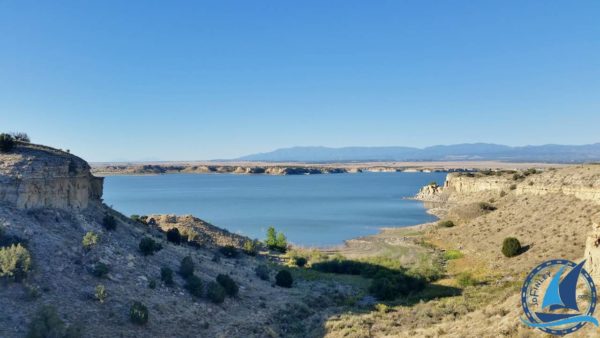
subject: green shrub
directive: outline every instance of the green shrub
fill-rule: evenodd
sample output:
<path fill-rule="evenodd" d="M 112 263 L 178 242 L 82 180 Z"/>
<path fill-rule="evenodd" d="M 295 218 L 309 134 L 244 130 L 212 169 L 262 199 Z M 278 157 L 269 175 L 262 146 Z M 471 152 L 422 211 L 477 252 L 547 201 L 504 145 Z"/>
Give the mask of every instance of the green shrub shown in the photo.
<path fill-rule="evenodd" d="M 191 257 L 187 256 L 182 259 L 180 266 L 179 273 L 183 278 L 187 278 L 193 275 L 194 271 L 194 263 Z"/>
<path fill-rule="evenodd" d="M 507 195 L 508 194 L 504 191 L 501 191 L 500 193 L 500 197 L 503 197 Z"/>
<path fill-rule="evenodd" d="M 139 301 L 136 301 L 131 305 L 130 310 L 130 321 L 135 324 L 142 325 L 146 324 L 149 316 L 147 307 Z"/>
<path fill-rule="evenodd" d="M 0 248 L 0 277 L 6 277 L 18 280 L 22 279 L 30 269 L 31 265 L 31 257 L 28 250 L 20 244 L 13 244 L 11 246 Z"/>
<path fill-rule="evenodd" d="M 59 317 L 54 307 L 47 305 L 39 309 L 30 323 L 28 329 L 27 338 L 75 338 L 82 337 L 82 330 L 76 326 L 66 326 L 64 322 Z"/>
<path fill-rule="evenodd" d="M 203 284 L 200 278 L 194 275 L 191 275 L 186 279 L 186 283 L 185 287 L 193 296 L 198 297 L 202 297 L 203 288 Z"/>
<path fill-rule="evenodd" d="M 270 271 L 268 267 L 265 265 L 263 264 L 256 266 L 255 271 L 256 275 L 262 280 L 269 280 L 270 278 Z"/>
<path fill-rule="evenodd" d="M 283 287 L 289 288 L 292 287 L 293 281 L 293 280 L 292 276 L 290 272 L 286 270 L 280 270 L 275 277 L 276 283 L 276 285 Z"/>
<path fill-rule="evenodd" d="M 14 148 L 15 142 L 14 137 L 10 136 L 12 135 L 2 133 L 1 135 L 0 133 L 0 152 L 7 153 L 5 152 L 9 152 Z"/>
<path fill-rule="evenodd" d="M 497 209 L 495 206 L 490 203 L 486 202 L 480 202 L 478 205 L 481 210 L 486 211 L 493 211 Z"/>
<path fill-rule="evenodd" d="M 512 257 L 518 255 L 521 251 L 522 248 L 520 243 L 518 239 L 513 237 L 509 237 L 504 239 L 502 247 L 502 253 L 507 257 Z"/>
<path fill-rule="evenodd" d="M 107 296 L 107 292 L 105 286 L 101 284 L 100 284 L 96 286 L 95 291 L 95 298 L 101 303 L 103 303 Z"/>
<path fill-rule="evenodd" d="M 168 230 L 166 234 L 167 238 L 168 241 L 178 245 L 181 243 L 182 239 L 182 237 L 178 229 L 179 228 L 172 228 Z"/>
<path fill-rule="evenodd" d="M 438 222 L 438 226 L 441 227 L 450 228 L 455 226 L 455 224 L 450 220 L 444 220 L 446 221 L 442 221 Z"/>
<path fill-rule="evenodd" d="M 425 286 L 425 282 L 423 279 L 414 277 L 399 273 L 379 272 L 373 279 L 369 288 L 369 291 L 377 298 L 381 300 L 392 300 L 401 295 L 405 296 L 412 292 L 417 292 L 423 290 Z"/>
<path fill-rule="evenodd" d="M 463 253 L 458 250 L 448 250 L 443 254 L 444 259 L 449 260 L 459 259 L 463 257 L 464 256 Z"/>
<path fill-rule="evenodd" d="M 231 245 L 228 245 L 221 247 L 219 250 L 222 255 L 227 258 L 234 258 L 238 257 L 239 254 L 237 249 L 233 246 Z"/>
<path fill-rule="evenodd" d="M 299 267 L 304 267 L 307 263 L 307 259 L 303 257 L 295 257 L 294 260 L 295 265 Z"/>
<path fill-rule="evenodd" d="M 21 132 L 14 132 L 9 135 L 12 136 L 14 140 L 20 142 L 29 143 L 31 142 L 30 138 L 27 133 Z"/>
<path fill-rule="evenodd" d="M 146 237 L 142 238 L 139 244 L 139 249 L 141 253 L 145 256 L 152 255 L 156 252 L 161 250 L 162 249 L 162 245 L 153 240 L 153 239 L 149 237 Z"/>
<path fill-rule="evenodd" d="M 113 215 L 105 215 L 103 219 L 102 225 L 103 225 L 106 230 L 112 231 L 116 229 L 117 222 Z"/>
<path fill-rule="evenodd" d="M 273 250 L 285 253 L 287 249 L 287 239 L 283 233 L 277 233 L 274 227 L 269 227 L 267 231 L 267 237 L 265 242 L 267 246 L 270 250 Z"/>
<path fill-rule="evenodd" d="M 457 282 L 461 287 L 474 286 L 478 284 L 478 281 L 473 276 L 470 272 L 462 272 L 456 277 Z"/>
<path fill-rule="evenodd" d="M 224 301 L 226 292 L 224 288 L 219 284 L 213 281 L 212 281 L 207 284 L 207 298 L 213 302 L 214 303 L 219 304 L 223 302 Z"/>
<path fill-rule="evenodd" d="M 239 288 L 235 281 L 228 275 L 223 274 L 219 274 L 216 279 L 217 282 L 224 288 L 227 295 L 233 297 L 237 296 L 239 289 Z"/>
<path fill-rule="evenodd" d="M 173 272 L 170 268 L 166 267 L 162 267 L 161 270 L 161 281 L 165 283 L 166 286 L 170 286 L 174 285 L 173 276 Z"/>
<path fill-rule="evenodd" d="M 99 238 L 97 234 L 92 231 L 88 231 L 83 237 L 82 242 L 83 247 L 87 250 L 91 250 L 98 242 Z"/>
<path fill-rule="evenodd" d="M 150 279 L 148 283 L 148 288 L 153 289 L 155 289 L 157 285 L 155 279 Z"/>
<path fill-rule="evenodd" d="M 511 184 L 509 187 L 510 190 L 515 190 L 517 187 L 517 185 L 515 184 Z"/>
<path fill-rule="evenodd" d="M 256 256 L 258 252 L 259 243 L 257 241 L 253 240 L 246 240 L 243 245 L 243 249 L 244 253 L 250 256 Z"/>
<path fill-rule="evenodd" d="M 95 264 L 92 270 L 92 275 L 94 275 L 96 277 L 101 278 L 106 277 L 109 271 L 109 267 L 105 263 L 99 262 Z"/>

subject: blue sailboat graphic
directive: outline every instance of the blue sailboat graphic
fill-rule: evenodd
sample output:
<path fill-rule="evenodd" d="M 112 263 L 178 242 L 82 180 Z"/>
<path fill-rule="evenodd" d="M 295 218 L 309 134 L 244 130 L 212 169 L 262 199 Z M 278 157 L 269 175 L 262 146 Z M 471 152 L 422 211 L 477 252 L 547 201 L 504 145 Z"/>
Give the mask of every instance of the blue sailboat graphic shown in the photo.
<path fill-rule="evenodd" d="M 598 321 L 594 317 L 587 315 L 582 315 L 577 304 L 576 290 L 578 278 L 586 260 L 573 267 L 565 277 L 561 278 L 566 266 L 562 266 L 554 275 L 548 286 L 542 302 L 542 311 L 571 310 L 577 311 L 577 313 L 563 313 L 541 312 L 534 312 L 541 323 L 534 323 L 526 322 L 527 325 L 537 327 L 548 327 L 581 322 L 590 322 L 598 326 Z"/>

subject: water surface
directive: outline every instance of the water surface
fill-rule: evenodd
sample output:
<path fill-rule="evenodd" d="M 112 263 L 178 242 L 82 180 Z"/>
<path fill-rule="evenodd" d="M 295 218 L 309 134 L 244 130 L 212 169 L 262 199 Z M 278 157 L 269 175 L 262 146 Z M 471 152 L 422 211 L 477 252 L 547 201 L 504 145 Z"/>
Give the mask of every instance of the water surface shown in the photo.
<path fill-rule="evenodd" d="M 284 232 L 290 242 L 307 246 L 324 246 L 341 244 L 344 240 L 376 233 L 380 227 L 404 226 L 433 221 L 435 217 L 426 213 L 421 202 L 403 199 L 413 195 L 424 185 L 432 181 L 443 183 L 446 173 L 361 173 L 357 174 L 336 174 L 285 176 L 218 174 L 174 174 L 151 176 L 109 176 L 105 178 L 104 201 L 126 215 L 159 213 L 192 214 L 222 228 L 255 238 L 263 239 L 268 226 L 272 225 Z"/>

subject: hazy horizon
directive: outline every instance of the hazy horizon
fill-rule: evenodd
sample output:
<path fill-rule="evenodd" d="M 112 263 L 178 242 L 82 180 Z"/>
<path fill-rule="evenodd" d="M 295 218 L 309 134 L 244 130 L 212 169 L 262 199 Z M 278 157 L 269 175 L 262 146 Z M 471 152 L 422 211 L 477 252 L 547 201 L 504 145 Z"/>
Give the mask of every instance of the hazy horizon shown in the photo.
<path fill-rule="evenodd" d="M 25 131 L 35 142 L 69 150 L 89 161 L 192 160 L 222 159 L 302 145 L 345 146 L 406 146 L 423 148 L 432 145 L 482 142 L 518 146 L 530 144 L 589 144 L 597 142 L 597 127 L 600 123 L 600 56 L 598 15 L 600 3 L 589 0 L 575 3 L 509 1 L 478 3 L 467 1 L 429 3 L 385 1 L 376 3 L 357 1 L 257 2 L 199 2 L 177 1 L 165 3 L 103 1 L 85 3 L 70 1 L 29 4 L 18 1 L 0 2 L 0 119 L 3 131 Z"/>

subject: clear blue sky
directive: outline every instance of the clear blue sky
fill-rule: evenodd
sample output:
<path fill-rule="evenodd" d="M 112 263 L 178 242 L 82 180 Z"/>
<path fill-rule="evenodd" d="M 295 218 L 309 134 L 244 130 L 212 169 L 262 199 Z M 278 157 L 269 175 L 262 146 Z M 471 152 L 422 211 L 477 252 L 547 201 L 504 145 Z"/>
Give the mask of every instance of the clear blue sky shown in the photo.
<path fill-rule="evenodd" d="M 352 145 L 388 145 L 421 146 L 470 142 L 491 142 L 512 145 L 555 143 L 578 144 L 600 142 L 600 1 L 322 1 L 226 1 L 6 1 L 0 0 L 0 126 L 3 131 L 27 131 L 35 142 L 66 148 L 90 161 L 129 160 L 186 160 L 224 158 L 295 145 L 347 146 Z"/>

